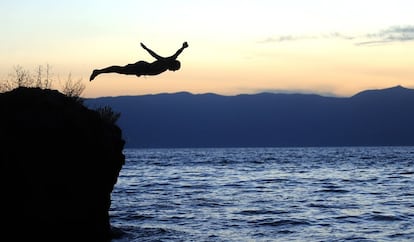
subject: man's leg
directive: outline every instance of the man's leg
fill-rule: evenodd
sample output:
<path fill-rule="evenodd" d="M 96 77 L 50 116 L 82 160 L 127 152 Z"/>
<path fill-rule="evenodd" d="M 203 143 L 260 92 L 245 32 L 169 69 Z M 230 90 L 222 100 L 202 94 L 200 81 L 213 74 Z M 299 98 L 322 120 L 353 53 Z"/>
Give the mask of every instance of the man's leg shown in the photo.
<path fill-rule="evenodd" d="M 97 76 L 100 74 L 107 73 L 111 73 L 128 74 L 126 73 L 125 72 L 125 67 L 121 66 L 111 66 L 106 68 L 100 69 L 95 69 L 92 73 L 90 77 L 90 81 L 91 81 Z"/>

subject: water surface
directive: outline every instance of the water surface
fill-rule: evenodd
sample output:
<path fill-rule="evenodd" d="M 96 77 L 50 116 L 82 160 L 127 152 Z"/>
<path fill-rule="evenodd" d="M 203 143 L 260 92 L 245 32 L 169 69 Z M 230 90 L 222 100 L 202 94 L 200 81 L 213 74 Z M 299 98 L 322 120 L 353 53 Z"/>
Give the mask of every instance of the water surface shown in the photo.
<path fill-rule="evenodd" d="M 112 203 L 110 213 L 112 225 L 124 235 L 113 242 L 126 241 L 414 241 L 414 147 L 347 147 L 345 148 L 248 148 L 218 149 L 125 149 L 126 161 L 112 195 Z"/>

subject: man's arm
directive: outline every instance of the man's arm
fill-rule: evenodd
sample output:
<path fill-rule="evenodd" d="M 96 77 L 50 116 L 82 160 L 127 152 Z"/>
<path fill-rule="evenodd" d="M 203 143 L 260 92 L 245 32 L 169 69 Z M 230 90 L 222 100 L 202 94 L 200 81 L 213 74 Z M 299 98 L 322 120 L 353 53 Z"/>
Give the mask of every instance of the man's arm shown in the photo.
<path fill-rule="evenodd" d="M 142 48 L 143 48 L 152 56 L 156 59 L 159 60 L 164 59 L 164 58 L 160 56 L 150 49 L 146 47 L 142 42 L 141 44 Z"/>
<path fill-rule="evenodd" d="M 175 59 L 181 54 L 184 49 L 188 47 L 188 43 L 186 42 L 184 42 L 181 48 L 178 50 L 177 51 L 174 55 L 169 58 L 171 58 Z"/>

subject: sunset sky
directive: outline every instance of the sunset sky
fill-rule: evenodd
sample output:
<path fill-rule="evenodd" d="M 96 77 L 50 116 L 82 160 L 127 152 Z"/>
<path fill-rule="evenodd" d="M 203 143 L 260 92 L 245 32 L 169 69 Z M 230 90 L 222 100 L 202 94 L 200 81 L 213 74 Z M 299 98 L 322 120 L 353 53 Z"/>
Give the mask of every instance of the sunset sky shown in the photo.
<path fill-rule="evenodd" d="M 16 65 L 34 72 L 39 65 L 49 65 L 55 79 L 64 81 L 70 73 L 74 80 L 82 79 L 86 87 L 83 96 L 90 97 L 147 94 L 187 91 L 194 93 L 212 92 L 227 95 L 264 92 L 288 92 L 317 93 L 327 95 L 349 96 L 365 89 L 377 89 L 400 85 L 414 89 L 414 1 L 410 0 L 253 0 L 213 0 L 203 1 L 177 0 L 125 1 L 87 0 L 57 1 L 53 0 L 6 0 L 0 2 L 0 81 L 9 78 Z M 141 60 L 153 61 L 152 57 L 138 45 L 142 42 L 162 56 L 173 55 L 185 40 L 190 44 L 179 58 L 183 66 L 178 72 L 166 72 L 156 76 L 139 77 L 116 74 L 104 74 L 89 83 L 89 77 L 93 69 L 116 65 L 124 65 Z M 59 83 L 55 83 L 55 88 L 59 88 Z"/>

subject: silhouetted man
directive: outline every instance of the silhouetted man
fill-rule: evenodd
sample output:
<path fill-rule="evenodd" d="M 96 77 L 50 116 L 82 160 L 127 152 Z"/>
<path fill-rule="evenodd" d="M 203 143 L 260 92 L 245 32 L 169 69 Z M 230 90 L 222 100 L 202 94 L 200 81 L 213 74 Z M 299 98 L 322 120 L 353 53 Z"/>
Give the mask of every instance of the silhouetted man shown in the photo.
<path fill-rule="evenodd" d="M 100 74 L 107 73 L 117 73 L 121 74 L 141 76 L 142 75 L 157 75 L 167 70 L 174 71 L 179 70 L 181 66 L 180 62 L 175 59 L 181 54 L 184 49 L 188 47 L 188 43 L 184 42 L 181 48 L 173 55 L 169 57 L 162 57 L 155 53 L 155 52 L 148 48 L 141 42 L 141 46 L 148 51 L 148 53 L 156 59 L 156 61 L 149 63 L 145 61 L 139 61 L 133 64 L 129 64 L 125 66 L 111 66 L 106 68 L 100 69 L 95 69 L 90 77 L 90 82 Z"/>

